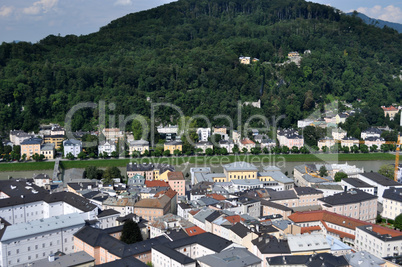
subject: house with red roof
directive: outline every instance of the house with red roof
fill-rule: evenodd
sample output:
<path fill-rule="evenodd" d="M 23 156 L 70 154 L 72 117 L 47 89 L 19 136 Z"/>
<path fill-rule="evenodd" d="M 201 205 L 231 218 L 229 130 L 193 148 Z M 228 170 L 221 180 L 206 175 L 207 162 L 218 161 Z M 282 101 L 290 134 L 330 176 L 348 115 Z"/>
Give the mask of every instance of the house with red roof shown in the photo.
<path fill-rule="evenodd" d="M 391 119 L 389 120 L 394 120 L 395 115 L 399 112 L 399 109 L 391 105 L 390 107 L 381 106 L 382 110 L 383 108 L 384 113 L 384 117 L 388 117 L 387 116 Z"/>

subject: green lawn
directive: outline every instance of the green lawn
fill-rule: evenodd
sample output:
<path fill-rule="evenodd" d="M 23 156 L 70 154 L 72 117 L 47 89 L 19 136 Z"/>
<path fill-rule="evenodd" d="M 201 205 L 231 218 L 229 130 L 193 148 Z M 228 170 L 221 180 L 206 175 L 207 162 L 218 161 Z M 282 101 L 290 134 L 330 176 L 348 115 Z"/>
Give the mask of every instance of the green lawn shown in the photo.
<path fill-rule="evenodd" d="M 193 164 L 197 163 L 198 165 L 225 164 L 236 161 L 246 161 L 251 163 L 268 162 L 273 162 L 273 163 L 281 161 L 290 162 L 309 162 L 332 161 L 364 161 L 387 160 L 394 160 L 396 156 L 386 153 L 368 153 L 366 154 L 320 154 L 316 155 L 310 154 L 304 155 L 300 154 L 284 155 L 238 155 L 216 156 L 210 157 L 204 156 L 156 158 L 124 159 L 77 160 L 67 161 L 61 161 L 61 167 L 65 169 L 76 168 L 84 168 L 89 165 L 91 165 L 103 168 L 110 166 L 125 167 L 127 163 L 132 162 L 146 163 L 150 162 L 159 163 L 166 163 L 174 165 L 179 165 L 187 162 Z M 0 163 L 0 172 L 7 171 L 24 171 L 43 170 L 54 169 L 54 162 L 28 162 L 24 163 Z"/>

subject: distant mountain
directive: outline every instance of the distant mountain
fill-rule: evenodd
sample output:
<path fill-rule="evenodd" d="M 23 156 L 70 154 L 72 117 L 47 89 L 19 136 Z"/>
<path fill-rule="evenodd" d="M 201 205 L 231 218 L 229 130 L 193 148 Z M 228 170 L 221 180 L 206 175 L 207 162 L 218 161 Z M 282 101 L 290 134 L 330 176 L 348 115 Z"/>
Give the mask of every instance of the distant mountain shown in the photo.
<path fill-rule="evenodd" d="M 371 18 L 362 13 L 358 13 L 357 11 L 357 16 L 363 20 L 366 24 L 377 26 L 377 27 L 382 28 L 385 26 L 392 28 L 396 30 L 400 33 L 402 33 L 402 24 L 390 22 L 382 20 L 376 19 Z M 353 15 L 353 12 L 349 12 L 351 13 L 347 13 L 347 15 Z"/>

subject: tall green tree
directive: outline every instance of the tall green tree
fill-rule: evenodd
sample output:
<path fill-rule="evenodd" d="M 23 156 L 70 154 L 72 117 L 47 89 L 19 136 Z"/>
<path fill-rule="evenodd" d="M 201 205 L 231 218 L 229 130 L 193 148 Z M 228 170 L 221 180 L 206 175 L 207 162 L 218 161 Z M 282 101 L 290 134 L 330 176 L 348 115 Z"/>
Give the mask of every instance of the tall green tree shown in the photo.
<path fill-rule="evenodd" d="M 138 242 L 143 241 L 142 234 L 141 236 L 141 231 L 137 223 L 132 220 L 126 220 L 123 226 L 122 233 L 120 239 L 121 241 L 126 243 L 127 244 L 132 244 Z"/>

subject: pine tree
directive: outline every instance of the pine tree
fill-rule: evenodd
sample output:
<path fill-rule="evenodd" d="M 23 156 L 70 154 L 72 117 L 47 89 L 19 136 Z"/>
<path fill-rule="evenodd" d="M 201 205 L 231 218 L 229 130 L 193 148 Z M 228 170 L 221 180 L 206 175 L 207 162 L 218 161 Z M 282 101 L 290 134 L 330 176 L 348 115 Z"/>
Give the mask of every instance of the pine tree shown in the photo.
<path fill-rule="evenodd" d="M 120 238 L 120 240 L 128 244 L 132 244 L 138 242 L 143 241 L 143 240 L 140 229 L 137 223 L 132 220 L 128 220 L 123 224 L 122 234 Z"/>

